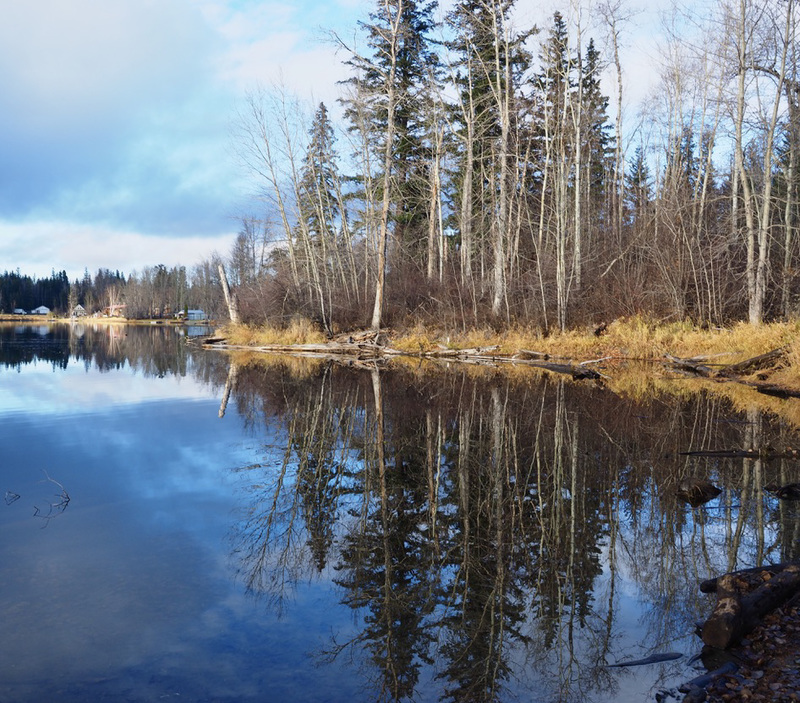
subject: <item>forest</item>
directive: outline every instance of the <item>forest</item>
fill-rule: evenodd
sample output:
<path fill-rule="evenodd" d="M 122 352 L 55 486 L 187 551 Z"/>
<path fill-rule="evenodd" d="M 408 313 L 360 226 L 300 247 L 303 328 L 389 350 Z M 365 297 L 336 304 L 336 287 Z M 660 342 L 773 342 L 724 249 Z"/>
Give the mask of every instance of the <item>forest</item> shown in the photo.
<path fill-rule="evenodd" d="M 248 94 L 237 120 L 239 153 L 252 175 L 264 211 L 245 218 L 228 264 L 244 320 L 275 323 L 297 314 L 313 319 L 327 330 L 419 324 L 450 328 L 527 326 L 549 331 L 636 314 L 717 325 L 748 319 L 753 324 L 792 316 L 797 310 L 798 98 L 797 14 L 792 0 L 717 2 L 667 17 L 656 90 L 637 115 L 609 106 L 626 104 L 626 69 L 620 57 L 637 16 L 619 0 L 590 3 L 574 0 L 542 28 L 515 25 L 516 0 L 466 0 L 455 2 L 440 22 L 436 3 L 422 0 L 379 0 L 358 28 L 356 43 L 335 36 L 350 72 L 334 110 L 322 103 L 310 109 L 285 87 L 261 87 Z"/>
<path fill-rule="evenodd" d="M 721 0 L 667 13 L 659 33 L 656 89 L 637 109 L 627 109 L 628 69 L 621 60 L 638 18 L 623 0 L 571 1 L 540 28 L 517 26 L 518 0 L 458 0 L 444 13 L 430 0 L 377 0 L 350 39 L 331 34 L 350 76 L 338 85 L 337 104 L 306 103 L 285 86 L 259 86 L 246 94 L 234 118 L 233 139 L 253 189 L 253 211 L 243 215 L 232 251 L 187 268 L 158 265 L 127 276 L 102 270 L 66 286 L 34 281 L 7 272 L 2 279 L 0 307 L 7 311 L 30 300 L 62 310 L 81 302 L 87 309 L 125 303 L 128 317 L 158 317 L 196 306 L 217 317 L 230 313 L 247 323 L 281 326 L 304 317 L 328 333 L 363 328 L 427 326 L 450 329 L 527 327 L 547 333 L 639 314 L 660 321 L 689 321 L 701 326 L 790 319 L 800 308 L 798 266 L 798 155 L 800 148 L 800 77 L 798 73 L 798 20 L 794 0 Z M 223 281 L 230 284 L 232 308 L 223 302 Z"/>

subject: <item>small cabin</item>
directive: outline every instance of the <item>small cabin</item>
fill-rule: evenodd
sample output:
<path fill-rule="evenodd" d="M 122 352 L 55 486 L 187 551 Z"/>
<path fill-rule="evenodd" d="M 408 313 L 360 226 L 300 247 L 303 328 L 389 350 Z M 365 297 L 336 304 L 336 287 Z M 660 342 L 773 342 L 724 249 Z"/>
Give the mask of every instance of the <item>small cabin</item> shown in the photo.
<path fill-rule="evenodd" d="M 205 321 L 209 318 L 204 311 L 200 309 L 190 309 L 188 310 L 179 312 L 174 316 L 178 319 L 188 321 Z"/>
<path fill-rule="evenodd" d="M 77 304 L 73 309 L 70 316 L 77 318 L 78 317 L 83 317 L 87 315 L 87 311 L 81 304 Z"/>
<path fill-rule="evenodd" d="M 15 315 L 25 315 L 28 313 L 23 309 L 19 308 L 15 308 L 13 311 L 14 316 Z"/>
<path fill-rule="evenodd" d="M 49 315 L 52 311 L 47 307 L 43 305 L 33 309 L 30 314 L 39 315 Z"/>

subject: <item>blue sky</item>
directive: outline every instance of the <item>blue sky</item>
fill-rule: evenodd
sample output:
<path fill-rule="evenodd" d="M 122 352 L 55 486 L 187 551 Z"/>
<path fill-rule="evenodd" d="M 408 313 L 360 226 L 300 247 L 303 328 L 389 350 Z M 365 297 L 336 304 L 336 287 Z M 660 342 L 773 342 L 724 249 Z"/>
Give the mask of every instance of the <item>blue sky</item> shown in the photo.
<path fill-rule="evenodd" d="M 0 140 L 0 270 L 16 270 L 40 277 L 64 268 L 72 279 L 102 266 L 125 271 L 156 263 L 191 265 L 215 250 L 226 253 L 238 227 L 237 217 L 247 213 L 247 187 L 231 145 L 231 124 L 237 103 L 250 87 L 279 79 L 321 99 L 329 98 L 342 71 L 329 43 L 323 42 L 321 26 L 348 27 L 359 14 L 360 0 L 327 0 L 323 2 L 261 2 L 235 0 L 0 0 Z"/>
<path fill-rule="evenodd" d="M 102 267 L 128 272 L 158 263 L 192 265 L 215 251 L 226 254 L 238 229 L 240 216 L 251 214 L 250 187 L 234 153 L 231 135 L 235 112 L 249 89 L 280 81 L 304 99 L 334 103 L 338 81 L 347 75 L 333 44 L 324 39 L 329 28 L 351 37 L 354 25 L 374 4 L 368 0 L 302 0 L 291 2 L 249 0 L 0 0 L 0 271 L 18 269 L 30 275 L 43 276 L 64 269 L 72 280 Z M 520 24 L 553 13 L 536 0 L 519 0 Z"/>

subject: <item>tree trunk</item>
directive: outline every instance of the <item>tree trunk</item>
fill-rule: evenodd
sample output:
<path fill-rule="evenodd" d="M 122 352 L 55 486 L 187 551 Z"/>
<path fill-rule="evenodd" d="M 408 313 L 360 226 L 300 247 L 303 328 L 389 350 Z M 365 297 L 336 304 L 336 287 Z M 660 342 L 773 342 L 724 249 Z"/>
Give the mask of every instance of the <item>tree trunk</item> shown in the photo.
<path fill-rule="evenodd" d="M 397 63 L 397 47 L 399 39 L 399 31 L 403 10 L 403 1 L 399 0 L 395 9 L 396 15 L 393 23 L 389 40 L 390 61 L 389 72 L 386 78 L 387 120 L 384 151 L 382 207 L 378 237 L 378 269 L 376 273 L 376 286 L 371 325 L 373 330 L 379 330 L 381 325 L 384 296 L 389 219 L 391 204 L 391 199 L 390 195 L 394 132 L 395 128 L 396 87 L 395 82 Z M 387 1 L 387 15 L 391 15 Z"/>
<path fill-rule="evenodd" d="M 223 264 L 221 262 L 218 266 L 218 270 L 225 300 L 228 309 L 229 317 L 232 323 L 236 324 L 240 323 L 240 318 L 238 308 L 238 302 L 235 292 L 231 291 Z"/>
<path fill-rule="evenodd" d="M 714 611 L 702 628 L 702 638 L 704 643 L 710 646 L 723 649 L 736 645 L 758 624 L 763 616 L 780 606 L 800 590 L 800 565 L 791 565 L 747 595 L 740 595 L 734 574 L 727 574 L 717 580 L 717 604 Z"/>

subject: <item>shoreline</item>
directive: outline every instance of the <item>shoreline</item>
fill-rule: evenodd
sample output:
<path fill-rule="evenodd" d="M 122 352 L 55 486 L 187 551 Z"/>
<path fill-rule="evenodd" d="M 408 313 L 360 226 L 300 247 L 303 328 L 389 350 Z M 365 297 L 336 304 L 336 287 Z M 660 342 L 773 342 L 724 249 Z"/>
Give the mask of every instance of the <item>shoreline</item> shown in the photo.
<path fill-rule="evenodd" d="M 619 319 L 604 327 L 602 333 L 589 329 L 544 335 L 535 330 L 515 328 L 500 331 L 478 330 L 455 332 L 421 328 L 344 333 L 328 338 L 306 323 L 283 329 L 228 324 L 218 328 L 209 346 L 221 350 L 328 357 L 346 357 L 360 361 L 399 357 L 492 364 L 533 365 L 568 373 L 601 368 L 603 364 L 632 362 L 669 363 L 678 373 L 715 380 L 735 380 L 756 386 L 776 386 L 800 392 L 800 322 L 773 323 L 756 327 L 741 323 L 728 328 L 698 329 L 687 323 L 659 324 L 642 318 Z"/>

